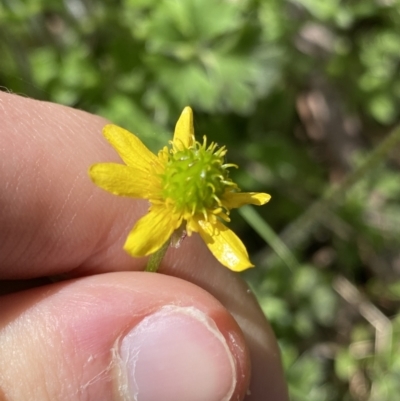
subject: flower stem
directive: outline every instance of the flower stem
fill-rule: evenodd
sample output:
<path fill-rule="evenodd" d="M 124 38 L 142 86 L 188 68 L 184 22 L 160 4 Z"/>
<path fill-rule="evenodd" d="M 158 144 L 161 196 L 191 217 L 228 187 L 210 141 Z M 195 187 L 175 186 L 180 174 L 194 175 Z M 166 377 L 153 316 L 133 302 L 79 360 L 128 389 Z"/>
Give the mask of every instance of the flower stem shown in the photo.
<path fill-rule="evenodd" d="M 167 250 L 170 244 L 170 240 L 167 240 L 161 248 L 154 253 L 150 255 L 148 262 L 146 266 L 145 271 L 150 272 L 157 272 L 161 262 L 164 257 Z"/>

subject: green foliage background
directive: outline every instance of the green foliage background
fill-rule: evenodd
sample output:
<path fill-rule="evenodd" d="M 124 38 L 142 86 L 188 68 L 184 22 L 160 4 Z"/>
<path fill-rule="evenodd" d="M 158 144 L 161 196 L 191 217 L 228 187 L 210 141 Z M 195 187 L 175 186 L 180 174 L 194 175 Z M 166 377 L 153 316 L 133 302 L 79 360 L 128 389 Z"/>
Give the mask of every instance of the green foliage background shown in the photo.
<path fill-rule="evenodd" d="M 400 2 L 396 0 L 122 0 L 18 0 L 0 0 L 0 85 L 3 90 L 60 103 L 102 115 L 136 133 L 153 149 L 157 149 L 170 138 L 174 123 L 183 107 L 189 104 L 195 110 L 195 131 L 229 147 L 229 160 L 242 166 L 236 177 L 243 190 L 258 190 L 272 193 L 272 202 L 261 209 L 245 208 L 233 218 L 233 225 L 248 247 L 257 267 L 244 275 L 253 288 L 279 339 L 292 401 L 395 400 L 400 392 L 400 148 L 392 141 L 392 152 L 383 151 L 365 168 L 363 164 L 400 121 Z"/>

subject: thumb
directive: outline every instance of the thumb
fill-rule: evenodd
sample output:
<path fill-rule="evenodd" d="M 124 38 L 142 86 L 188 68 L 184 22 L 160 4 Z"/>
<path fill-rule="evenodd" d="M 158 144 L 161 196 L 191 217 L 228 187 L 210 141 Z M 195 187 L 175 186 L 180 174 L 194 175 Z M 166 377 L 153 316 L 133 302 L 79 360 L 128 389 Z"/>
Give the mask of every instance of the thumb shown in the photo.
<path fill-rule="evenodd" d="M 240 330 L 234 320 L 218 301 L 199 287 L 179 279 L 158 274 L 133 272 L 104 274 L 50 285 L 2 297 L 0 321 L 0 398 L 12 401 L 82 400 L 189 401 L 225 401 L 242 399 L 248 386 L 249 366 L 247 351 Z"/>

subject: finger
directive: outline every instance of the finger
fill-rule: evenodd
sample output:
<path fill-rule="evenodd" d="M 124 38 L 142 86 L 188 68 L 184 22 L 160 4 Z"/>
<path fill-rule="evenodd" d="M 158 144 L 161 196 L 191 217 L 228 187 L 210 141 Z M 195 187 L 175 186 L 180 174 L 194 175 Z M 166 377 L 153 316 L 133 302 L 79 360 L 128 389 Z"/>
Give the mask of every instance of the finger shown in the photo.
<path fill-rule="evenodd" d="M 59 106 L 0 93 L 0 116 L 3 123 L 1 130 L 2 140 L 0 166 L 0 179 L 7 190 L 0 193 L 0 277 L 23 278 L 66 273 L 80 275 L 107 271 L 143 269 L 145 261 L 141 259 L 132 259 L 121 249 L 126 237 L 136 220 L 146 212 L 146 202 L 113 196 L 95 187 L 87 177 L 87 170 L 90 165 L 97 162 L 118 161 L 118 157 L 102 138 L 101 131 L 104 120 L 86 113 Z M 263 400 L 268 393 L 272 400 L 285 400 L 287 396 L 276 341 L 254 297 L 240 278 L 219 265 L 196 235 L 184 241 L 182 247 L 177 250 L 170 249 L 161 270 L 166 274 L 178 276 L 197 284 L 211 293 L 229 309 L 241 326 L 251 352 L 253 371 L 249 400 Z"/>
<path fill-rule="evenodd" d="M 7 401 L 86 400 L 130 400 L 143 401 L 158 400 L 213 401 L 242 399 L 248 386 L 249 364 L 245 343 L 238 326 L 222 305 L 202 289 L 182 280 L 162 275 L 137 272 L 133 273 L 111 273 L 47 286 L 2 297 L 0 320 L 0 387 Z"/>
<path fill-rule="evenodd" d="M 112 196 L 94 186 L 88 177 L 87 171 L 90 165 L 97 161 L 119 161 L 118 157 L 104 140 L 100 132 L 106 120 L 80 111 L 49 103 L 36 101 L 0 92 L 1 145 L 0 150 L 0 182 L 2 189 L 0 196 L 0 278 L 23 278 L 59 274 L 84 266 L 95 269 L 100 260 L 112 269 L 132 269 L 132 259 L 120 250 L 120 244 L 130 225 L 146 208 L 145 204 Z M 100 259 L 95 258 L 101 254 Z"/>
<path fill-rule="evenodd" d="M 204 289 L 215 297 L 228 309 L 242 329 L 249 350 L 252 369 L 251 380 L 246 401 L 262 401 L 266 399 L 270 401 L 284 401 L 288 400 L 287 388 L 281 364 L 280 353 L 273 331 L 258 303 L 256 298 L 246 283 L 236 274 L 218 265 L 212 254 L 208 252 L 205 244 L 201 241 L 194 241 L 190 243 L 185 241 L 180 249 L 171 249 L 162 264 L 160 272 L 174 275 L 194 283 Z M 187 266 L 193 267 L 188 270 Z M 200 261 L 198 255 L 202 256 Z"/>

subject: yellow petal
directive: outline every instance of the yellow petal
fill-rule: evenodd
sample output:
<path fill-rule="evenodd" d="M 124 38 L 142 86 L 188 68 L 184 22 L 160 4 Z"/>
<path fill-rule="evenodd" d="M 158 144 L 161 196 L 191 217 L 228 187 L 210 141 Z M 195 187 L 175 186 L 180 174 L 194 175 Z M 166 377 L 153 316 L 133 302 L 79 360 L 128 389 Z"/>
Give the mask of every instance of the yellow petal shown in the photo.
<path fill-rule="evenodd" d="M 89 170 L 89 174 L 93 182 L 98 186 L 107 191 L 120 196 L 128 196 L 136 198 L 149 198 L 151 194 L 157 193 L 158 187 L 157 178 L 150 176 L 146 173 L 125 165 L 113 163 L 99 163 L 91 166 Z"/>
<path fill-rule="evenodd" d="M 151 166 L 159 163 L 157 156 L 152 153 L 141 141 L 138 137 L 126 130 L 115 125 L 110 124 L 103 127 L 103 134 L 108 141 L 118 153 L 122 160 L 129 166 L 134 167 L 143 171 L 150 171 Z"/>
<path fill-rule="evenodd" d="M 228 192 L 224 194 L 222 201 L 225 207 L 229 209 L 238 208 L 246 204 L 263 205 L 268 202 L 271 198 L 270 194 L 252 192 L 248 193 L 244 193 L 240 192 L 236 193 Z"/>
<path fill-rule="evenodd" d="M 182 150 L 189 147 L 193 145 L 194 139 L 193 117 L 193 113 L 191 107 L 185 107 L 178 120 L 176 124 L 174 133 L 173 142 L 174 149 L 178 150 Z"/>
<path fill-rule="evenodd" d="M 165 242 L 169 240 L 174 230 L 179 227 L 181 223 L 181 219 L 175 215 L 167 208 L 162 206 L 163 207 L 153 207 L 148 214 L 147 214 L 139 220 L 129 234 L 124 246 L 125 251 L 129 253 L 131 256 L 138 257 L 149 255 L 157 251 Z"/>
<path fill-rule="evenodd" d="M 250 267 L 253 267 L 249 259 L 247 251 L 244 245 L 234 232 L 218 221 L 214 225 L 204 220 L 197 220 L 197 230 L 207 245 L 210 250 L 220 263 L 234 271 L 242 271 Z"/>

